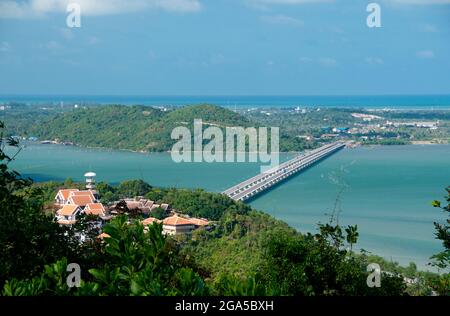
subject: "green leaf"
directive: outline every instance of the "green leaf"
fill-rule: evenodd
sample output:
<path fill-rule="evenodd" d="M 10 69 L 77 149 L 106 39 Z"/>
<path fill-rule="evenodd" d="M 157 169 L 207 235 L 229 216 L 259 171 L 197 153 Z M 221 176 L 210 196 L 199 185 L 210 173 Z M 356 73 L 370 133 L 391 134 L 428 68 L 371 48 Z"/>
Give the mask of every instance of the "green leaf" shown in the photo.
<path fill-rule="evenodd" d="M 436 200 L 435 199 L 432 203 L 432 206 L 435 207 L 441 207 L 441 202 Z"/>

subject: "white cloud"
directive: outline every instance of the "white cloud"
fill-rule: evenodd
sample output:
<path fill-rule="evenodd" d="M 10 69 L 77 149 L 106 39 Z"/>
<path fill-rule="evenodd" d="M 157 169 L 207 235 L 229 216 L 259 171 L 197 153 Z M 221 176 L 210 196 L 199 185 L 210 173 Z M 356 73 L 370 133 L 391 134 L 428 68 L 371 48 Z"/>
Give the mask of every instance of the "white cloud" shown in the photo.
<path fill-rule="evenodd" d="M 91 36 L 90 38 L 89 36 L 88 43 L 90 45 L 94 45 L 98 44 L 101 40 L 97 37 L 95 36 Z"/>
<path fill-rule="evenodd" d="M 341 34 L 345 33 L 343 29 L 339 27 L 335 26 L 331 26 L 333 27 L 330 27 L 330 31 L 337 34 Z"/>
<path fill-rule="evenodd" d="M 258 2 L 262 4 L 275 4 L 296 5 L 301 4 L 316 3 L 333 2 L 336 0 L 253 0 L 253 2 Z"/>
<path fill-rule="evenodd" d="M 245 2 L 244 3 L 253 8 L 256 9 L 264 11 L 270 11 L 270 6 L 275 5 L 302 5 L 306 4 L 325 3 L 331 3 L 337 1 L 335 0 L 244 0 Z"/>
<path fill-rule="evenodd" d="M 382 59 L 378 57 L 367 57 L 366 59 L 365 57 L 365 62 L 369 64 L 374 64 L 374 65 L 378 64 L 379 65 L 384 64 L 384 63 L 383 59 Z"/>
<path fill-rule="evenodd" d="M 225 57 L 224 55 L 219 53 L 219 54 L 212 55 L 210 59 L 210 64 L 215 64 L 213 65 L 221 64 L 225 62 Z"/>
<path fill-rule="evenodd" d="M 159 9 L 170 12 L 198 12 L 201 8 L 200 0 L 76 0 L 75 2 L 81 5 L 81 15 L 108 15 L 135 12 L 150 9 Z M 0 18 L 16 18 L 39 17 L 51 13 L 66 13 L 67 4 L 74 2 L 74 0 L 26 0 L 22 1 L 14 0 L 2 0 L 0 3 Z"/>
<path fill-rule="evenodd" d="M 416 5 L 426 5 L 445 4 L 450 4 L 450 0 L 384 0 L 396 4 Z"/>
<path fill-rule="evenodd" d="M 424 50 L 416 52 L 416 56 L 419 58 L 426 59 L 430 59 L 435 57 L 435 55 L 433 51 L 431 50 Z"/>
<path fill-rule="evenodd" d="M 323 58 L 319 58 L 318 60 L 321 65 L 328 67 L 332 67 L 337 65 L 338 64 L 336 60 L 334 58 L 324 57 Z"/>
<path fill-rule="evenodd" d="M 307 57 L 300 57 L 299 60 L 301 63 L 309 63 L 313 61 L 311 58 Z"/>
<path fill-rule="evenodd" d="M 191 12 L 196 12 L 200 10 L 201 9 L 201 5 L 199 1 L 200 0 L 156 0 L 152 1 L 155 2 L 156 6 L 166 10 L 168 11 Z M 147 0 L 148 2 L 152 2 L 151 0 Z"/>
<path fill-rule="evenodd" d="M 71 29 L 69 28 L 60 28 L 59 30 L 63 38 L 67 40 L 71 40 L 74 36 L 74 35 Z"/>
<path fill-rule="evenodd" d="M 423 32 L 430 33 L 435 33 L 439 32 L 437 27 L 435 25 L 427 24 L 423 24 L 419 25 L 419 30 Z"/>
<path fill-rule="evenodd" d="M 212 54 L 209 58 L 202 61 L 189 61 L 188 63 L 192 65 L 200 64 L 201 65 L 204 67 L 208 67 L 213 66 L 224 64 L 226 61 L 226 59 L 224 55 L 220 53 L 216 54 Z"/>
<path fill-rule="evenodd" d="M 291 17 L 284 15 L 273 15 L 271 16 L 262 16 L 261 19 L 262 20 L 267 23 L 294 26 L 303 26 L 304 22 L 301 20 Z"/>
<path fill-rule="evenodd" d="M 157 55 L 153 50 L 149 50 L 147 54 L 148 59 L 151 61 L 156 60 L 158 56 Z"/>
<path fill-rule="evenodd" d="M 67 59 L 61 59 L 61 61 L 65 64 L 66 64 L 70 66 L 77 67 L 81 65 L 80 61 L 79 60 Z"/>
<path fill-rule="evenodd" d="M 5 53 L 10 51 L 11 49 L 11 44 L 10 46 L 9 42 L 4 41 L 0 43 L 0 52 Z"/>
<path fill-rule="evenodd" d="M 304 56 L 303 56 L 298 59 L 299 63 L 304 64 L 311 64 L 311 63 L 320 65 L 326 67 L 333 67 L 338 66 L 339 63 L 338 62 L 335 58 L 330 57 L 312 58 Z"/>
<path fill-rule="evenodd" d="M 43 45 L 43 47 L 48 49 L 52 51 L 57 51 L 62 49 L 64 47 L 61 44 L 56 41 L 52 40 Z"/>
<path fill-rule="evenodd" d="M 256 8 L 265 9 L 270 5 L 303 5 L 307 4 L 328 3 L 332 3 L 337 1 L 335 0 L 246 0 L 247 4 L 248 4 Z M 450 4 L 450 0 L 381 0 L 385 3 L 404 5 L 433 5 L 446 4 Z"/>

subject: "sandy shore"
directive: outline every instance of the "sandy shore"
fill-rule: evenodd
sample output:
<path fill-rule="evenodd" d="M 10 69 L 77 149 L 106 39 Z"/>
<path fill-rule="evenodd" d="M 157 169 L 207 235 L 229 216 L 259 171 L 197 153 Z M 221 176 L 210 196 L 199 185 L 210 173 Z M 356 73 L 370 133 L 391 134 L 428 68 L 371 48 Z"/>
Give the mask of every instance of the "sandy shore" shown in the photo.
<path fill-rule="evenodd" d="M 414 145 L 432 145 L 439 144 L 438 142 L 432 141 L 411 141 L 411 144 Z"/>

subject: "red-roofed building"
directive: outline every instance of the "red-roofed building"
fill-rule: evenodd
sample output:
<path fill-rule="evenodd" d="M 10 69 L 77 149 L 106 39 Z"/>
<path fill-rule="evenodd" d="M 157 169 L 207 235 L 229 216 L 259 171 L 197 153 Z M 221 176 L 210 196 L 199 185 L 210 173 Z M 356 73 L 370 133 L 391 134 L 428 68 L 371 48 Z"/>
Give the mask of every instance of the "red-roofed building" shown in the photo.
<path fill-rule="evenodd" d="M 88 203 L 84 209 L 84 213 L 87 215 L 105 216 L 105 210 L 104 206 L 100 203 Z"/>
<path fill-rule="evenodd" d="M 146 226 L 150 225 L 156 222 L 157 223 L 161 223 L 161 220 L 151 217 L 149 217 L 142 221 L 142 223 L 145 227 Z"/>
<path fill-rule="evenodd" d="M 67 203 L 67 204 L 76 205 L 77 205 L 84 209 L 84 208 L 87 204 L 94 203 L 94 201 L 90 195 L 72 195 L 69 199 Z"/>
<path fill-rule="evenodd" d="M 197 218 L 189 218 L 190 222 L 194 224 L 197 227 L 204 227 L 209 225 L 209 221 L 205 219 Z"/>
<path fill-rule="evenodd" d="M 73 192 L 75 192 L 80 191 L 77 189 L 63 189 L 59 190 L 55 198 L 55 203 L 61 205 L 62 205 L 66 204 L 70 196 Z"/>
<path fill-rule="evenodd" d="M 96 202 L 96 198 L 92 191 L 88 190 L 83 190 L 81 191 L 75 191 L 70 194 L 69 197 L 74 196 L 90 196 L 93 201 Z"/>
<path fill-rule="evenodd" d="M 188 219 L 178 216 L 179 215 L 174 215 L 163 220 L 163 233 L 170 235 L 185 234 L 189 233 L 196 228 L 194 224 Z"/>
<path fill-rule="evenodd" d="M 73 224 L 76 220 L 76 216 L 80 213 L 81 209 L 78 205 L 74 205 L 66 204 L 60 209 L 56 212 L 58 223 L 63 224 Z"/>
<path fill-rule="evenodd" d="M 60 219 L 62 220 L 58 220 L 57 223 L 61 225 L 72 225 L 76 223 L 76 220 L 68 220 Z"/>

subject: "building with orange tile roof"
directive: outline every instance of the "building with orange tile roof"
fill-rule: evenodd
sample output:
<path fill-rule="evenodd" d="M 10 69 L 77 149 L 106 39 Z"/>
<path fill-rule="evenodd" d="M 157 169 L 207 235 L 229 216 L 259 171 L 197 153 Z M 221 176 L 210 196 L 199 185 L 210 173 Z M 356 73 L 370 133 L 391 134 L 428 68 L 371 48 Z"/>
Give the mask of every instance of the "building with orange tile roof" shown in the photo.
<path fill-rule="evenodd" d="M 58 224 L 63 225 L 72 225 L 76 223 L 76 220 L 67 220 L 61 219 L 57 221 Z"/>
<path fill-rule="evenodd" d="M 78 205 L 76 205 L 66 204 L 60 209 L 56 212 L 58 222 L 61 221 L 76 221 L 76 216 L 80 213 L 81 209 Z M 69 223 L 64 223 L 67 224 Z"/>
<path fill-rule="evenodd" d="M 87 215 L 105 216 L 105 211 L 106 213 L 104 206 L 100 203 L 88 203 L 84 209 L 84 213 Z"/>
<path fill-rule="evenodd" d="M 61 205 L 62 205 L 66 204 L 70 196 L 73 192 L 80 191 L 77 189 L 60 189 L 55 197 L 55 203 Z"/>
<path fill-rule="evenodd" d="M 190 222 L 194 224 L 197 227 L 204 227 L 209 225 L 209 221 L 205 219 L 199 218 L 189 218 Z"/>
<path fill-rule="evenodd" d="M 156 222 L 157 223 L 161 223 L 162 221 L 158 219 L 152 217 L 148 217 L 150 218 L 147 218 L 141 222 L 144 226 L 147 226 L 152 224 Z"/>
<path fill-rule="evenodd" d="M 94 201 L 90 195 L 72 195 L 69 199 L 67 203 L 68 204 L 81 206 L 79 207 L 84 208 L 87 204 L 92 203 L 94 203 Z"/>
<path fill-rule="evenodd" d="M 174 215 L 163 220 L 163 233 L 170 235 L 185 234 L 191 233 L 196 227 L 195 226 L 189 219 L 184 218 L 177 215 Z"/>
<path fill-rule="evenodd" d="M 72 196 L 90 196 L 93 201 L 95 202 L 96 200 L 96 198 L 94 194 L 91 190 L 84 190 L 80 191 L 76 190 L 78 191 L 71 192 L 69 196 L 69 199 Z"/>

